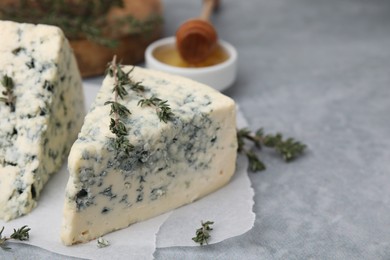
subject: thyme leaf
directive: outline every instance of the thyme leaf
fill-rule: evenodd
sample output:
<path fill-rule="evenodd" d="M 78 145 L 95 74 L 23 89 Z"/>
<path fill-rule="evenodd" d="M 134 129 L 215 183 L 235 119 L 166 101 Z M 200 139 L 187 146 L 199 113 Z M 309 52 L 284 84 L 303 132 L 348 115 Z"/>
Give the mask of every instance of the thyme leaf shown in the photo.
<path fill-rule="evenodd" d="M 111 132 L 115 134 L 118 138 L 124 136 L 128 134 L 128 131 L 126 127 L 122 121 L 120 120 L 116 121 L 115 119 L 111 118 L 110 124 L 110 128 Z"/>
<path fill-rule="evenodd" d="M 143 92 L 145 91 L 145 87 L 140 83 L 142 82 L 136 82 L 135 84 L 134 82 L 131 86 L 131 89 L 137 92 Z"/>
<path fill-rule="evenodd" d="M 112 101 L 108 101 L 103 104 L 106 105 L 110 104 L 111 106 L 111 110 L 110 115 L 114 114 L 116 113 L 120 115 L 118 116 L 124 117 L 122 116 L 130 115 L 131 113 L 129 109 L 123 105 L 117 102 Z"/>
<path fill-rule="evenodd" d="M 174 115 L 174 114 L 171 110 L 171 109 L 167 103 L 167 100 L 166 100 L 159 103 L 158 106 L 157 114 L 160 120 L 160 121 L 167 123 L 167 121 L 172 119 Z"/>
<path fill-rule="evenodd" d="M 130 153 L 134 148 L 134 147 L 125 136 L 121 136 L 114 139 L 113 145 L 114 149 L 118 151 L 122 151 L 124 154 L 129 155 Z"/>
<path fill-rule="evenodd" d="M 255 172 L 262 171 L 266 169 L 266 167 L 265 165 L 253 151 L 247 151 L 246 154 L 247 157 L 249 162 L 249 170 L 253 172 Z"/>
<path fill-rule="evenodd" d="M 10 111 L 13 112 L 15 112 L 15 99 L 16 99 L 13 93 L 14 85 L 13 79 L 7 75 L 4 75 L 1 81 L 1 83 L 5 89 L 6 90 L 1 92 L 4 96 L 5 97 L 0 97 L 0 102 L 4 102 L 6 105 L 10 107 Z"/>

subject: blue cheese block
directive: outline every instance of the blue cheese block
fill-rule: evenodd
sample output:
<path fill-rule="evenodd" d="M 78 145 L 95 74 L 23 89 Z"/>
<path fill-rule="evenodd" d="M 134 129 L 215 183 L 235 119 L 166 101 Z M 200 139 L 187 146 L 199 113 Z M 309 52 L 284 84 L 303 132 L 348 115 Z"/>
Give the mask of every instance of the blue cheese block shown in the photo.
<path fill-rule="evenodd" d="M 0 218 L 7 221 L 28 213 L 36 206 L 38 198 L 44 185 L 52 174 L 60 169 L 81 127 L 85 113 L 82 83 L 75 59 L 68 42 L 59 28 L 45 25 L 20 24 L 7 21 L 0 21 L 1 38 L 0 43 L 0 82 L 0 113 Z M 10 100 L 4 81 L 5 77 L 12 79 L 12 95 Z M 12 103 L 7 102 L 12 99 Z"/>
<path fill-rule="evenodd" d="M 112 143 L 115 136 L 109 129 L 110 119 L 110 106 L 103 104 L 113 99 L 114 78 L 110 76 L 106 77 L 94 103 L 86 118 L 79 137 L 72 147 L 68 160 L 70 177 L 67 185 L 61 238 L 64 244 L 69 245 L 88 241 L 118 229 L 126 227 L 133 223 L 147 219 L 192 202 L 214 191 L 228 183 L 235 170 L 237 148 L 235 110 L 234 101 L 209 87 L 185 78 L 135 67 L 130 76 L 134 82 L 141 82 L 146 90 L 141 94 L 129 90 L 129 95 L 119 102 L 126 106 L 132 113 L 124 122 L 129 133 L 127 137 L 134 148 L 129 155 L 118 154 Z M 138 102 L 143 98 L 149 98 L 153 96 L 166 100 L 175 115 L 165 123 L 158 118 L 155 107 L 139 107 Z M 124 67 L 124 71 L 129 71 L 132 67 Z"/>

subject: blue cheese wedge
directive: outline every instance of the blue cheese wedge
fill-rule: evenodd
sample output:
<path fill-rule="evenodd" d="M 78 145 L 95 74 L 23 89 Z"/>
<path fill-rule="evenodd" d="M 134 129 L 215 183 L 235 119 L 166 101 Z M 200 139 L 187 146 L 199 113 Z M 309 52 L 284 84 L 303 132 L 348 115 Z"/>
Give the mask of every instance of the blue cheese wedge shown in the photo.
<path fill-rule="evenodd" d="M 110 106 L 103 104 L 113 98 L 114 77 L 107 75 L 93 105 L 86 117 L 80 134 L 72 147 L 68 160 L 70 177 L 67 185 L 61 237 L 64 244 L 69 245 L 89 241 L 112 231 L 126 227 L 133 223 L 144 220 L 192 202 L 214 191 L 228 183 L 235 170 L 237 148 L 235 110 L 234 101 L 209 87 L 185 78 L 135 67 L 130 76 L 134 82 L 141 82 L 146 89 L 143 95 L 129 90 L 129 95 L 119 102 L 125 106 L 133 113 L 124 121 L 129 133 L 127 137 L 134 148 L 128 156 L 118 156 L 118 152 L 113 148 L 112 141 L 115 137 L 109 128 L 110 120 Z M 154 107 L 139 107 L 138 102 L 143 98 L 149 98 L 153 96 L 166 100 L 175 115 L 165 123 L 159 120 Z M 127 72 L 132 68 L 124 66 L 123 70 Z"/>
<path fill-rule="evenodd" d="M 13 86 L 13 107 L 3 100 L 7 98 L 5 86 L 0 82 L 0 138 L 0 218 L 7 221 L 28 213 L 35 207 L 42 189 L 51 175 L 59 170 L 67 156 L 72 145 L 81 127 L 85 115 L 82 82 L 73 53 L 61 30 L 57 27 L 42 25 L 22 24 L 6 21 L 0 21 L 1 38 L 0 43 L 0 81 L 7 77 L 12 78 Z"/>

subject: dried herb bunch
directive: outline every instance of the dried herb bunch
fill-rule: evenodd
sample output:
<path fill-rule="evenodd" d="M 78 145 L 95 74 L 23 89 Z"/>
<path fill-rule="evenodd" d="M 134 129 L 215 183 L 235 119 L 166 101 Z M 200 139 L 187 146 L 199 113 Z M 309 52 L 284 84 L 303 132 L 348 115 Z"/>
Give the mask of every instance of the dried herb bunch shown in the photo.
<path fill-rule="evenodd" d="M 142 21 L 130 15 L 117 18 L 113 23 L 107 17 L 108 12 L 111 8 L 116 7 L 124 8 L 123 0 L 75 0 L 61 0 L 57 1 L 49 0 L 21 0 L 0 5 L 0 19 L 22 22 L 48 24 L 60 27 L 68 38 L 72 40 L 81 39 L 87 39 L 102 45 L 110 47 L 115 47 L 118 43 L 113 36 L 122 31 L 122 28 L 126 28 L 126 34 L 141 33 L 150 33 L 156 25 L 161 24 L 162 20 L 160 16 L 153 15 Z M 121 28 L 119 32 L 117 28 Z"/>
<path fill-rule="evenodd" d="M 1 85 L 5 88 L 5 90 L 1 92 L 3 96 L 4 97 L 0 97 L 0 102 L 4 102 L 6 105 L 10 107 L 11 112 L 14 112 L 15 110 L 15 97 L 13 94 L 14 83 L 12 78 L 7 75 L 4 75 L 1 81 Z"/>
<path fill-rule="evenodd" d="M 249 163 L 249 171 L 256 172 L 265 170 L 266 166 L 259 158 L 255 151 L 252 149 L 248 149 L 246 140 L 254 144 L 255 148 L 259 149 L 263 146 L 265 147 L 272 148 L 278 153 L 279 153 L 286 162 L 292 161 L 303 153 L 306 147 L 306 145 L 302 143 L 291 138 L 283 139 L 283 135 L 279 133 L 275 134 L 269 134 L 265 135 L 262 128 L 258 129 L 254 134 L 248 128 L 244 128 L 237 131 L 238 147 L 238 151 L 246 155 L 248 159 Z"/>
<path fill-rule="evenodd" d="M 10 237 L 3 237 L 4 225 L 0 231 L 0 248 L 5 249 L 9 249 L 11 248 L 7 246 L 6 242 L 11 239 L 17 240 L 24 241 L 29 239 L 29 232 L 31 229 L 26 226 L 26 225 L 17 230 L 14 229 L 14 231 L 11 235 Z"/>

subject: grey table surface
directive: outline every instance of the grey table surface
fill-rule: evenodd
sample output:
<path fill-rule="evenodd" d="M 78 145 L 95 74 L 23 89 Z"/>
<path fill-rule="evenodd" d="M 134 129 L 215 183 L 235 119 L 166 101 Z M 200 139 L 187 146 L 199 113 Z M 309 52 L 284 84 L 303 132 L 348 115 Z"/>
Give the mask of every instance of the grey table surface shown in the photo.
<path fill-rule="evenodd" d="M 272 153 L 264 153 L 263 158 L 267 165 L 267 171 L 249 175 L 255 192 L 255 204 L 253 209 L 256 214 L 255 224 L 252 230 L 244 234 L 207 247 L 185 247 L 157 249 L 153 257 L 158 259 L 390 259 L 390 67 L 390 0 L 223 0 L 221 10 L 212 18 L 221 38 L 231 43 L 237 48 L 239 56 L 238 78 L 236 84 L 224 92 L 238 103 L 248 120 L 251 129 L 261 126 L 270 132 L 278 131 L 303 141 L 309 146 L 306 155 L 295 162 L 286 164 Z M 165 35 L 173 35 L 178 25 L 187 18 L 197 16 L 201 6 L 200 1 L 165 0 Z M 13 251 L 0 251 L 0 259 L 70 259 L 29 245 L 13 245 Z"/>

